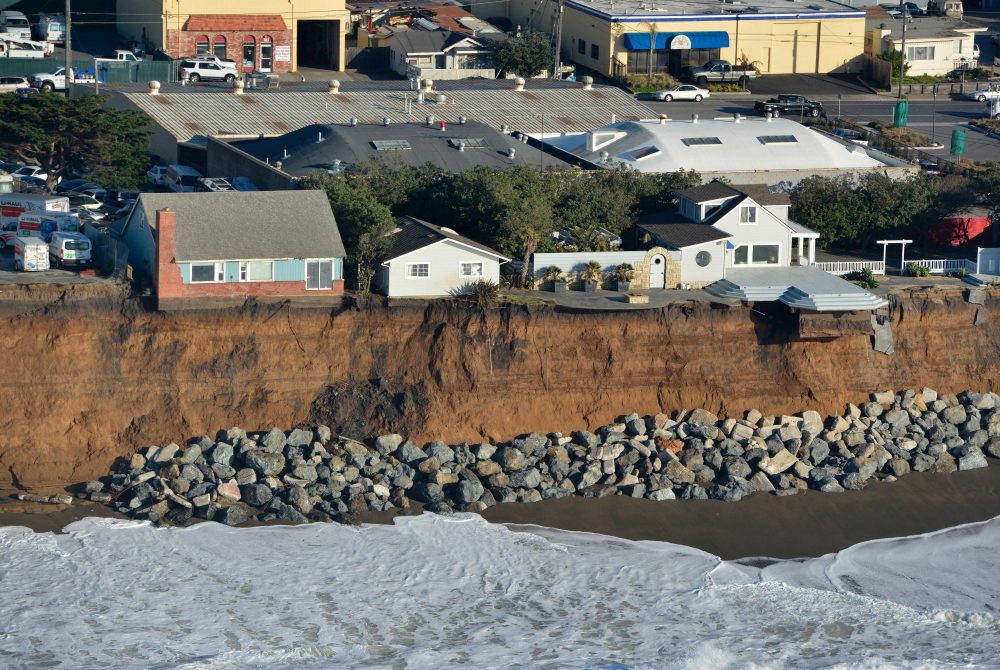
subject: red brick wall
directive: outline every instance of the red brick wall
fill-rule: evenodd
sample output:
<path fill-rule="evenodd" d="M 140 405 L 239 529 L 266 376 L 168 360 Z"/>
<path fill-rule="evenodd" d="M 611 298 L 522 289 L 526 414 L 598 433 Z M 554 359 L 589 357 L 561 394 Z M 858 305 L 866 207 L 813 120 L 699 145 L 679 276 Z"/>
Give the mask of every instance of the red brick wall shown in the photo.
<path fill-rule="evenodd" d="M 278 46 L 288 46 L 294 50 L 291 30 L 277 31 L 235 31 L 199 32 L 183 30 L 167 29 L 167 50 L 173 58 L 182 58 L 196 55 L 197 51 L 196 43 L 199 36 L 207 36 L 209 41 L 209 54 L 214 56 L 214 39 L 220 35 L 226 37 L 227 49 L 227 58 L 236 62 L 238 70 L 243 70 L 242 63 L 244 38 L 251 34 L 257 42 L 254 69 L 260 69 L 260 45 L 263 37 L 268 36 L 272 39 L 272 72 L 289 72 L 291 67 L 291 61 L 279 61 L 274 58 Z"/>
<path fill-rule="evenodd" d="M 180 268 L 174 261 L 174 252 L 176 221 L 176 213 L 167 209 L 157 211 L 155 280 L 158 302 L 173 302 L 181 298 L 226 297 L 252 297 L 259 296 L 278 297 L 340 295 L 344 293 L 344 280 L 335 280 L 331 290 L 306 290 L 304 281 L 278 282 L 237 282 L 186 284 L 182 280 Z"/>

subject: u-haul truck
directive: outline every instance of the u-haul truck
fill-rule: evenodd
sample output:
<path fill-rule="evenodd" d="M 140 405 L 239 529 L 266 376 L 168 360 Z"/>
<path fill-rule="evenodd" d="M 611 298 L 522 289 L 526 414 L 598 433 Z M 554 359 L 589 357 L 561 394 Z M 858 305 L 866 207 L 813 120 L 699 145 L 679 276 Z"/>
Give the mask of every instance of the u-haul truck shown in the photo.
<path fill-rule="evenodd" d="M 22 214 L 69 213 L 70 206 L 68 197 L 33 194 L 26 194 L 0 193 L 0 249 L 9 245 L 16 235 L 18 221 Z"/>

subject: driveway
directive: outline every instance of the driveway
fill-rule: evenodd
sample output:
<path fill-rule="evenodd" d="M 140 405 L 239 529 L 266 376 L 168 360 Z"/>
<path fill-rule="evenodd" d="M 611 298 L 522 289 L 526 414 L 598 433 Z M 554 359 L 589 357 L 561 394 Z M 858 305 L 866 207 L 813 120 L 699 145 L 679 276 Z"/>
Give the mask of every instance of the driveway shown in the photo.
<path fill-rule="evenodd" d="M 780 93 L 792 93 L 810 96 L 829 96 L 836 97 L 838 93 L 845 96 L 872 95 L 871 91 L 860 83 L 854 75 L 782 74 L 784 75 L 763 75 L 749 82 L 748 88 L 755 95 L 776 95 Z"/>
<path fill-rule="evenodd" d="M 18 272 L 14 270 L 13 254 L 11 249 L 0 250 L 0 285 L 59 284 L 86 284 L 113 281 L 107 278 L 95 276 L 84 276 L 69 270 L 51 269 L 47 271 L 33 272 Z"/>

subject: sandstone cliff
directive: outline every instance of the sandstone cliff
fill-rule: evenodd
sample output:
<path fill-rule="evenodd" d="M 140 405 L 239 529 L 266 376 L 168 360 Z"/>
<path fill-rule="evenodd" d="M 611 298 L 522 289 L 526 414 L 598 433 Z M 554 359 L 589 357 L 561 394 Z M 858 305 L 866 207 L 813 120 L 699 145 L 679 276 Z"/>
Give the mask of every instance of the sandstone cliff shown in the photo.
<path fill-rule="evenodd" d="M 735 415 L 750 407 L 774 414 L 810 408 L 831 413 L 875 390 L 930 386 L 940 391 L 995 390 L 1000 366 L 1000 341 L 992 318 L 974 328 L 975 307 L 964 301 L 962 288 L 908 291 L 894 296 L 892 311 L 897 352 L 890 357 L 874 352 L 869 335 L 850 335 L 831 340 L 797 340 L 794 318 L 780 311 L 687 302 L 659 310 L 590 314 L 562 313 L 548 308 L 512 306 L 482 316 L 461 305 L 440 302 L 388 307 L 380 301 L 330 311 L 250 304 L 238 309 L 159 313 L 146 310 L 113 286 L 8 288 L 0 292 L 0 328 L 7 356 L 0 386 L 0 485 L 59 486 L 104 474 L 116 457 L 146 444 L 161 444 L 235 425 L 251 430 L 320 420 L 355 436 L 391 428 L 420 440 L 441 438 L 452 442 L 595 426 L 627 412 L 651 413 L 697 407 Z M 999 301 L 990 296 L 986 310 L 993 314 Z"/>

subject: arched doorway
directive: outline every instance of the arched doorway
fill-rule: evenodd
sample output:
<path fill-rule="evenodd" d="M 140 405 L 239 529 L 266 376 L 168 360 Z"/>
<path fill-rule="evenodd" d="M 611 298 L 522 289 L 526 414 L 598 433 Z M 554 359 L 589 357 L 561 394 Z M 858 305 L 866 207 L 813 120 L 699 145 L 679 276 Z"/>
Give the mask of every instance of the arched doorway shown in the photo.
<path fill-rule="evenodd" d="M 656 288 L 665 288 L 666 270 L 666 258 L 661 254 L 655 254 L 650 261 L 650 273 L 649 286 L 651 289 Z"/>
<path fill-rule="evenodd" d="M 207 35 L 197 36 L 195 43 L 195 56 L 206 56 L 209 52 L 209 39 Z"/>
<path fill-rule="evenodd" d="M 243 72 L 250 72 L 254 70 L 256 65 L 256 54 L 257 46 L 256 39 L 252 36 L 248 35 L 244 39 L 241 64 Z"/>

